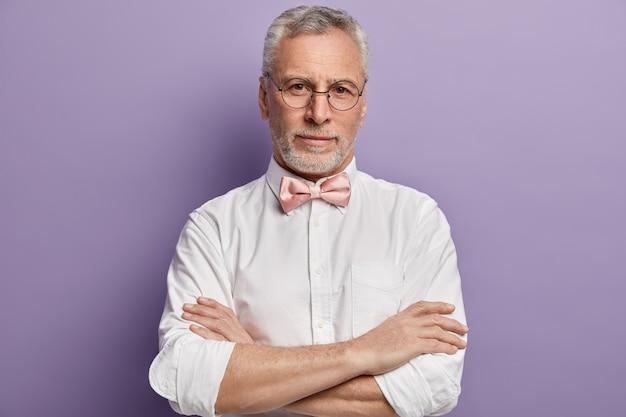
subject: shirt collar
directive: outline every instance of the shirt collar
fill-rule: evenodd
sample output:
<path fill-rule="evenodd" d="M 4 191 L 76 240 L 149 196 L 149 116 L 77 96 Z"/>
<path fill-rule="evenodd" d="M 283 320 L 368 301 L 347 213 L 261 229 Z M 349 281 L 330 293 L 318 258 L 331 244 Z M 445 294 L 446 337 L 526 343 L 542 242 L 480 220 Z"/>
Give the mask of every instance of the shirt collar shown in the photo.
<path fill-rule="evenodd" d="M 307 180 L 285 169 L 278 164 L 272 156 L 266 174 L 266 181 L 274 195 L 277 203 L 280 209 L 279 194 L 281 178 L 285 176 L 298 179 L 308 184 L 318 184 L 330 177 L 324 177 L 320 179 L 315 183 L 309 180 Z M 353 158 L 347 167 L 343 171 L 349 176 L 353 192 L 356 179 L 357 173 L 355 156 Z M 348 207 L 342 207 L 335 206 L 343 215 Z M 290 215 L 293 211 L 286 214 Z"/>

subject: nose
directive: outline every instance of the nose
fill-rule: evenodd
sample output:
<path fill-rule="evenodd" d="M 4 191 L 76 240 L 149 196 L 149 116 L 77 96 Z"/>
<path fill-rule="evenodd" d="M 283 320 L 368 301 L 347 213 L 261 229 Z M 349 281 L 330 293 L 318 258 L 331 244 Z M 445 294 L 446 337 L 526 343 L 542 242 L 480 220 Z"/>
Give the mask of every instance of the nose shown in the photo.
<path fill-rule="evenodd" d="M 319 125 L 324 123 L 330 119 L 332 111 L 330 104 L 328 100 L 328 92 L 318 92 L 314 91 L 312 94 L 311 101 L 310 105 L 307 108 L 305 116 L 307 120 L 315 123 Z"/>

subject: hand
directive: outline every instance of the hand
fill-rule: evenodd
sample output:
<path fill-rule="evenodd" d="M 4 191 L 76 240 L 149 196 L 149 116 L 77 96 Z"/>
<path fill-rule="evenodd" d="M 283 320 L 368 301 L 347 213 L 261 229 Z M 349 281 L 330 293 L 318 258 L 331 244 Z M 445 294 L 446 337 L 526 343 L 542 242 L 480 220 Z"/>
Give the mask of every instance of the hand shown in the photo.
<path fill-rule="evenodd" d="M 190 330 L 194 333 L 206 339 L 222 341 L 227 341 L 245 344 L 254 344 L 253 340 L 243 327 L 231 309 L 211 299 L 203 297 L 199 297 L 196 304 L 184 304 L 182 318 L 195 323 L 190 326 Z"/>
<path fill-rule="evenodd" d="M 365 374 L 375 375 L 390 371 L 422 354 L 438 353 L 453 354 L 466 347 L 466 342 L 458 336 L 468 333 L 468 327 L 458 321 L 446 316 L 454 311 L 455 306 L 441 302 L 432 302 L 420 301 L 389 318 L 380 325 L 367 333 L 353 340 L 353 345 L 357 350 L 354 358 L 363 369 Z"/>

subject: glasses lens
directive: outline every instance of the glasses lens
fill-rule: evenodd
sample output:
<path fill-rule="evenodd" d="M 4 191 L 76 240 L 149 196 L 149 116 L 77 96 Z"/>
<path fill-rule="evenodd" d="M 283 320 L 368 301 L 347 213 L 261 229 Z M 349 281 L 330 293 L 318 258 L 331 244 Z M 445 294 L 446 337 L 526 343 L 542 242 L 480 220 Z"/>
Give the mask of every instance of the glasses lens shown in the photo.
<path fill-rule="evenodd" d="M 302 108 L 308 106 L 310 102 L 312 93 L 312 89 L 306 84 L 304 80 L 298 79 L 290 79 L 285 83 L 281 89 L 283 99 L 288 106 L 295 108 Z"/>
<path fill-rule="evenodd" d="M 359 91 L 356 85 L 348 81 L 342 81 L 332 85 L 329 91 L 329 102 L 331 106 L 338 110 L 348 110 L 355 106 L 359 98 Z"/>

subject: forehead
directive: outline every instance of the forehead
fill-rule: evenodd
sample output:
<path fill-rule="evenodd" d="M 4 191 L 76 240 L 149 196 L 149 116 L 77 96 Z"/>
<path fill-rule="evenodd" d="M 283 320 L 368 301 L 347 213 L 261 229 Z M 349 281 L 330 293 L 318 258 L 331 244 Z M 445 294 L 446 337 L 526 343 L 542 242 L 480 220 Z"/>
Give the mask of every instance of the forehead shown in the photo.
<path fill-rule="evenodd" d="M 275 73 L 283 79 L 295 77 L 304 78 L 317 82 L 334 82 L 340 80 L 350 80 L 356 83 L 362 82 L 363 78 L 360 53 L 356 44 L 349 35 L 338 29 L 331 29 L 327 34 L 300 34 L 292 38 L 286 37 L 281 40 L 277 49 Z"/>

